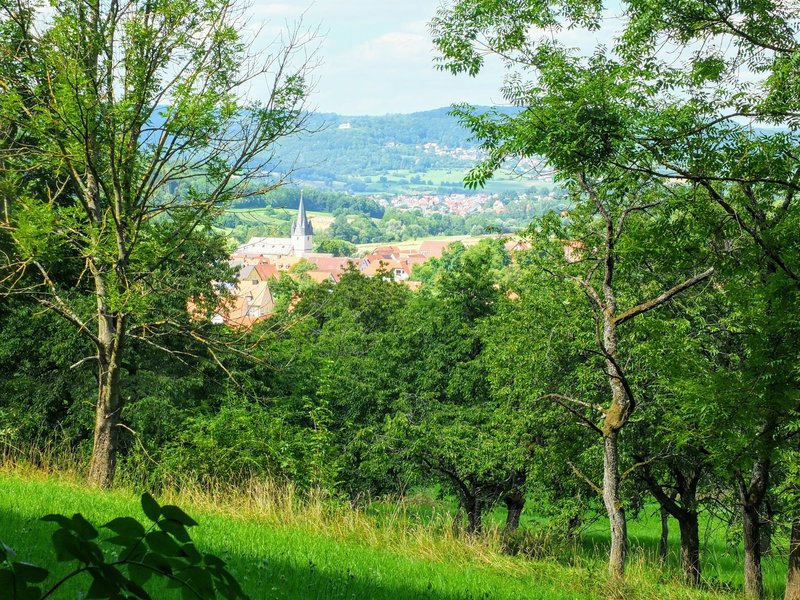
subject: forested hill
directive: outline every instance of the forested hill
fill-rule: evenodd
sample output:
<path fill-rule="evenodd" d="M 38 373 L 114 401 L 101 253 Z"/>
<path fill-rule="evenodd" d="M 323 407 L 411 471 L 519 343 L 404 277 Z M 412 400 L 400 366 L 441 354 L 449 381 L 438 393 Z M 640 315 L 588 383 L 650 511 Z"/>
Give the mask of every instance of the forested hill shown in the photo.
<path fill-rule="evenodd" d="M 388 114 L 380 116 L 351 116 L 332 113 L 318 113 L 313 116 L 313 125 L 325 127 L 324 131 L 314 134 L 315 143 L 334 143 L 338 140 L 348 139 L 375 146 L 383 146 L 389 143 L 406 144 L 422 144 L 428 142 L 434 142 L 451 147 L 464 147 L 477 145 L 470 138 L 469 132 L 459 124 L 457 118 L 451 115 L 449 106 L 432 110 L 403 114 Z M 517 108 L 495 109 L 511 114 L 519 112 Z M 478 107 L 479 112 L 488 111 L 490 107 Z M 338 127 L 349 124 L 349 129 Z"/>
<path fill-rule="evenodd" d="M 294 167 L 294 178 L 321 188 L 340 189 L 355 192 L 380 192 L 372 184 L 384 177 L 383 183 L 403 177 L 432 182 L 437 185 L 443 182 L 461 188 L 464 173 L 475 163 L 476 142 L 472 141 L 469 133 L 450 112 L 449 107 L 434 110 L 407 114 L 390 114 L 382 116 L 348 116 L 331 113 L 314 114 L 309 118 L 308 129 L 312 133 L 297 135 L 282 142 L 278 153 L 280 170 L 288 170 L 290 166 Z M 519 110 L 508 108 L 507 112 L 515 112 Z M 445 173 L 430 173 L 442 169 Z"/>

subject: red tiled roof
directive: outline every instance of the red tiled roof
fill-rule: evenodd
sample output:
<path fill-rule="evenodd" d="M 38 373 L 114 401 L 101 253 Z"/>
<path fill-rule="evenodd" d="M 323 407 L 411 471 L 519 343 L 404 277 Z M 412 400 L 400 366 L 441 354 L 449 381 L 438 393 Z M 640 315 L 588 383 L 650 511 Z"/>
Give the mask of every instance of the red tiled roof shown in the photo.
<path fill-rule="evenodd" d="M 330 272 L 326 271 L 314 270 L 310 270 L 303 273 L 314 281 L 320 283 L 331 280 L 333 276 Z"/>
<path fill-rule="evenodd" d="M 380 271 L 385 271 L 392 275 L 395 269 L 403 269 L 405 272 L 410 274 L 410 268 L 408 262 L 404 260 L 399 261 L 393 260 L 389 260 L 380 259 L 371 262 L 362 272 L 365 276 L 374 276 Z"/>
<path fill-rule="evenodd" d="M 277 278 L 279 274 L 277 267 L 269 262 L 257 264 L 254 268 L 259 277 L 260 281 L 264 281 L 272 277 Z"/>
<path fill-rule="evenodd" d="M 405 257 L 404 256 L 404 260 L 408 262 L 408 264 L 412 265 L 417 264 L 421 264 L 427 261 L 429 258 L 422 254 L 412 254 Z"/>
<path fill-rule="evenodd" d="M 444 250 L 448 247 L 451 242 L 442 240 L 429 240 L 421 243 L 419 249 L 419 253 L 429 258 L 433 257 L 438 258 L 443 254 Z"/>
<path fill-rule="evenodd" d="M 317 270 L 321 271 L 340 272 L 346 270 L 349 263 L 357 263 L 358 259 L 356 259 L 345 257 L 309 257 L 308 259 L 317 266 Z"/>
<path fill-rule="evenodd" d="M 511 253 L 517 251 L 526 250 L 530 250 L 531 246 L 530 242 L 525 241 L 521 240 L 510 240 L 504 243 L 505 250 Z"/>

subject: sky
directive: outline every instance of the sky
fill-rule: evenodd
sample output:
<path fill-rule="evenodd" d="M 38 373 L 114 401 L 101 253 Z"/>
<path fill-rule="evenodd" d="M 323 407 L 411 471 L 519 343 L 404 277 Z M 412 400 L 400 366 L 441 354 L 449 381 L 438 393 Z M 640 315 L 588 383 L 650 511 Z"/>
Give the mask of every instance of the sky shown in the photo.
<path fill-rule="evenodd" d="M 437 71 L 433 64 L 434 51 L 427 25 L 439 6 L 439 0 L 313 0 L 287 0 L 276 2 L 269 0 L 255 0 L 250 10 L 254 21 L 265 24 L 265 31 L 273 31 L 302 17 L 305 25 L 312 28 L 318 27 L 321 36 L 319 54 L 320 64 L 315 70 L 316 85 L 310 104 L 320 112 L 334 112 L 346 115 L 377 115 L 414 112 L 448 106 L 456 101 L 483 105 L 503 103 L 499 91 L 502 81 L 502 67 L 493 64 L 477 78 Z"/>

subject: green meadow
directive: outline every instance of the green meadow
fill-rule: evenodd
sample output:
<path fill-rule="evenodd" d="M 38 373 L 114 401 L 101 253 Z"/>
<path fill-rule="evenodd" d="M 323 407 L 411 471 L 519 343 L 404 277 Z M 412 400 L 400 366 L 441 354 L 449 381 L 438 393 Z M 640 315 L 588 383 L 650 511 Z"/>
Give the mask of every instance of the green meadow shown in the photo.
<path fill-rule="evenodd" d="M 243 489 L 187 490 L 162 496 L 161 500 L 180 504 L 200 523 L 191 533 L 200 550 L 213 552 L 225 560 L 248 594 L 254 599 L 426 599 L 436 600 L 479 599 L 682 598 L 736 598 L 742 582 L 737 570 L 742 558 L 725 544 L 723 529 L 711 527 L 706 540 L 704 559 L 707 590 L 689 590 L 678 583 L 677 547 L 673 538 L 668 563 L 662 570 L 655 559 L 659 531 L 658 518 L 643 510 L 641 519 L 631 524 L 632 556 L 624 589 L 610 584 L 604 571 L 607 537 L 601 520 L 585 531 L 580 543 L 560 550 L 560 556 L 533 560 L 501 553 L 500 512 L 490 515 L 486 534 L 474 539 L 453 533 L 451 504 L 422 493 L 400 504 L 372 503 L 363 508 L 319 498 L 302 498 L 290 489 L 254 483 Z M 51 571 L 50 583 L 70 571 L 69 564 L 55 562 L 49 540 L 54 524 L 39 520 L 43 515 L 55 512 L 70 515 L 78 511 L 97 527 L 117 516 L 128 515 L 143 519 L 136 492 L 128 487 L 105 493 L 84 487 L 73 478 L 11 469 L 0 475 L 0 538 L 17 551 L 18 559 L 42 565 Z M 778 557 L 765 561 L 766 596 L 778 599 L 785 573 Z M 80 575 L 59 591 L 55 598 L 77 598 L 89 585 Z M 176 591 L 156 586 L 149 589 L 156 599 L 178 597 Z M 536 515 L 527 515 L 528 524 L 532 526 Z"/>

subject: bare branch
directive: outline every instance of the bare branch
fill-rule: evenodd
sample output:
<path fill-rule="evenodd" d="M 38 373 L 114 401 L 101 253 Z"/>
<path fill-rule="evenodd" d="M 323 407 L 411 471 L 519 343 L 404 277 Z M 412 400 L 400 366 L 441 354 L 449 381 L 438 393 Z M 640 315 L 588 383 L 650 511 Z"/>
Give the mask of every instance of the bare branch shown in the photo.
<path fill-rule="evenodd" d="M 97 355 L 92 355 L 94 356 L 89 356 L 82 359 L 81 359 L 68 367 L 71 369 L 75 369 L 84 364 L 90 361 L 94 360 L 99 361 L 99 356 Z"/>
<path fill-rule="evenodd" d="M 560 394 L 550 393 L 542 396 L 538 399 L 552 399 L 572 403 L 579 406 L 593 410 L 601 414 L 605 414 L 605 410 L 600 405 L 579 400 Z"/>
<path fill-rule="evenodd" d="M 639 304 L 618 315 L 614 319 L 615 323 L 619 325 L 637 316 L 655 308 L 668 301 L 676 295 L 686 290 L 700 282 L 710 277 L 714 272 L 714 268 L 712 267 L 701 273 L 678 284 L 655 298 L 649 300 Z"/>
<path fill-rule="evenodd" d="M 573 472 L 591 488 L 595 492 L 602 497 L 603 493 L 601 488 L 589 478 L 575 465 L 571 461 L 567 461 L 567 463 Z"/>
<path fill-rule="evenodd" d="M 562 397 L 557 394 L 551 394 L 541 397 L 544 399 L 550 399 L 580 420 L 580 422 L 596 433 L 602 436 L 603 434 L 602 430 L 592 421 L 580 412 L 561 399 Z"/>
<path fill-rule="evenodd" d="M 620 476 L 620 481 L 623 481 L 637 470 L 641 468 L 645 467 L 659 459 L 663 458 L 667 455 L 659 455 L 649 459 L 640 461 L 636 463 L 624 471 Z"/>

